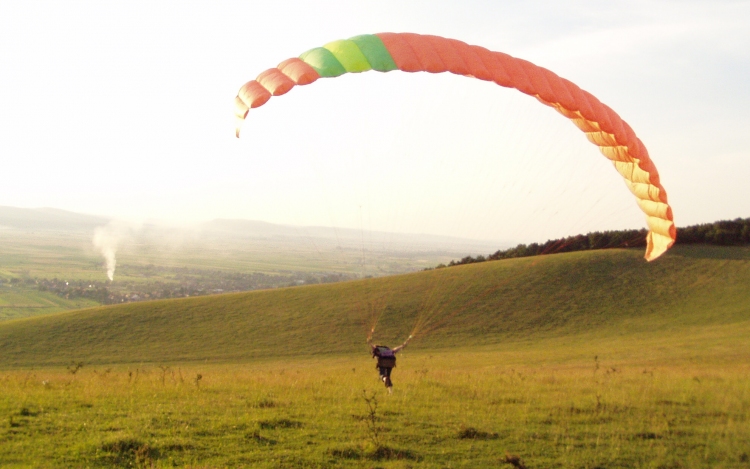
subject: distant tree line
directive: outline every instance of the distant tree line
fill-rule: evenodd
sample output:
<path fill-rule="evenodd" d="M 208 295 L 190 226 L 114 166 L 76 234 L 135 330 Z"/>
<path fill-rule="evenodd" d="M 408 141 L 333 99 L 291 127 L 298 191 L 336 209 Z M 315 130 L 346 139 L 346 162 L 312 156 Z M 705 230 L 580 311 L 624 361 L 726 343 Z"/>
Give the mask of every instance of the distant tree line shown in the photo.
<path fill-rule="evenodd" d="M 750 218 L 743 219 L 739 218 L 729 221 L 720 221 L 712 223 L 689 226 L 689 227 L 678 229 L 677 244 L 707 244 L 728 246 L 733 245 L 745 245 L 750 244 Z"/>
<path fill-rule="evenodd" d="M 513 248 L 498 251 L 487 256 L 480 255 L 475 257 L 467 256 L 458 261 L 454 260 L 447 264 L 440 264 L 435 268 L 440 268 L 495 260 L 579 251 L 614 248 L 645 247 L 646 243 L 647 229 L 639 230 L 623 230 L 596 232 L 551 240 L 544 243 L 520 244 Z M 690 226 L 678 229 L 676 244 L 703 244 L 729 246 L 750 245 L 750 218 L 738 218 L 734 220 L 728 220 Z"/>

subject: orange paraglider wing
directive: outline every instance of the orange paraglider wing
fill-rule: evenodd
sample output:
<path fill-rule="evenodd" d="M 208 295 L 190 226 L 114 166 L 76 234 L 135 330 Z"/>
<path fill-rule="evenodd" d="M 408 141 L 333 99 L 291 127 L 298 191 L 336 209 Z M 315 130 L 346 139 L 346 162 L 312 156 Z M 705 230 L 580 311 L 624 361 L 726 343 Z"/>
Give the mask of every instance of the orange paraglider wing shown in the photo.
<path fill-rule="evenodd" d="M 238 119 L 237 130 L 238 138 L 240 125 L 250 109 L 263 105 L 273 96 L 285 94 L 296 85 L 306 85 L 324 77 L 332 77 L 371 70 L 386 72 L 394 70 L 437 73 L 448 72 L 493 82 L 501 86 L 513 88 L 532 96 L 572 120 L 614 165 L 635 197 L 640 208 L 646 214 L 649 229 L 645 258 L 651 262 L 675 244 L 676 230 L 666 192 L 660 182 L 659 175 L 645 147 L 628 124 L 594 96 L 548 70 L 524 60 L 452 39 L 408 33 L 380 33 L 336 41 L 303 53 L 300 57 L 284 61 L 276 68 L 269 69 L 241 87 L 235 100 L 235 113 Z"/>

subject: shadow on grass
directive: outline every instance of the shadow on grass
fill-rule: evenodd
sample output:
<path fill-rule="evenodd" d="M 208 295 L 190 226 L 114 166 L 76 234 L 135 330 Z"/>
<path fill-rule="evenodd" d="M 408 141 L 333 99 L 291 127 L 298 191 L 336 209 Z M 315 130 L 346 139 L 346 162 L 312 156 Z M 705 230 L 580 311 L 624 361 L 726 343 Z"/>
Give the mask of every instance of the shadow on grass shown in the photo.
<path fill-rule="evenodd" d="M 338 458 L 354 460 L 371 460 L 375 461 L 392 460 L 405 460 L 418 461 L 421 459 L 418 454 L 410 450 L 401 449 L 382 445 L 377 447 L 366 450 L 358 447 L 351 447 L 340 449 L 333 449 L 329 451 L 331 455 Z"/>
<path fill-rule="evenodd" d="M 679 256 L 687 258 L 706 259 L 739 260 L 745 260 L 750 259 L 750 249 L 746 246 L 725 246 L 703 245 L 691 244 L 693 245 L 677 245 L 669 255 L 675 256 Z M 684 248 L 688 246 L 690 248 Z"/>
<path fill-rule="evenodd" d="M 150 466 L 159 456 L 159 452 L 148 444 L 132 437 L 126 437 L 105 443 L 101 446 L 101 450 L 105 453 L 105 458 L 111 463 L 119 467 L 133 467 Z"/>
<path fill-rule="evenodd" d="M 267 398 L 264 398 L 251 403 L 252 408 L 253 407 L 258 408 L 273 408 L 278 407 L 279 404 L 272 400 Z"/>
<path fill-rule="evenodd" d="M 494 439 L 498 439 L 500 434 L 496 433 L 492 433 L 484 431 L 478 430 L 472 427 L 462 427 L 456 436 L 460 439 L 489 440 Z"/>
<path fill-rule="evenodd" d="M 259 444 L 267 446 L 275 445 L 278 441 L 262 436 L 259 431 L 255 431 L 247 434 L 246 433 L 245 438 L 249 440 L 254 441 Z"/>
<path fill-rule="evenodd" d="M 260 429 L 295 428 L 300 428 L 302 425 L 302 423 L 297 421 L 286 419 L 276 419 L 272 420 L 263 420 L 258 422 Z"/>

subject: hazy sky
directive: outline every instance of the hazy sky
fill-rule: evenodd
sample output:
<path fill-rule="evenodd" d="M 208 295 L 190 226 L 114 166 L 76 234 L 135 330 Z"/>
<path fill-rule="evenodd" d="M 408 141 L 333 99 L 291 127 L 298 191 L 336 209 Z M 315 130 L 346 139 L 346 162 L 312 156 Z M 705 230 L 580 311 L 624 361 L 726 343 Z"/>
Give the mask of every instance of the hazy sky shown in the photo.
<path fill-rule="evenodd" d="M 668 192 L 678 226 L 750 215 L 750 1 L 345 1 L 230 2 L 86 1 L 45 2 L 3 0 L 0 4 L 0 205 L 55 208 L 139 220 L 150 218 L 187 222 L 224 218 L 244 218 L 280 223 L 435 233 L 492 240 L 532 241 L 592 230 L 645 227 L 645 219 L 614 169 L 570 122 L 526 95 L 488 83 L 456 76 L 372 72 L 319 81 L 272 100 L 249 115 L 240 140 L 234 138 L 232 101 L 240 85 L 281 61 L 331 41 L 371 32 L 413 32 L 451 37 L 529 60 L 573 81 L 621 114 L 647 146 Z"/>

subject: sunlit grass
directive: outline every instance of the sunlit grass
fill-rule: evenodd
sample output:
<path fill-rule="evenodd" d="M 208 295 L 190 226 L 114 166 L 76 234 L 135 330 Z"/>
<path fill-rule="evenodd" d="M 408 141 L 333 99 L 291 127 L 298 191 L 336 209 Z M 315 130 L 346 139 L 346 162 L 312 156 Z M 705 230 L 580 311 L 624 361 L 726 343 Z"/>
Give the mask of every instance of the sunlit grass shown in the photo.
<path fill-rule="evenodd" d="M 715 355 L 710 363 L 694 364 L 689 357 L 669 355 L 644 358 L 626 351 L 617 361 L 601 356 L 574 359 L 582 350 L 562 345 L 545 344 L 546 353 L 557 357 L 552 364 L 540 358 L 542 350 L 527 346 L 518 351 L 457 351 L 453 353 L 406 353 L 394 373 L 395 393 L 385 393 L 367 356 L 293 360 L 227 365 L 188 364 L 153 366 L 132 365 L 107 368 L 85 366 L 74 374 L 64 368 L 1 372 L 0 423 L 0 458 L 6 467 L 328 467 L 498 467 L 508 454 L 518 456 L 527 467 L 746 467 L 750 440 L 750 361 L 726 361 Z M 363 396 L 376 397 L 375 432 L 367 423 L 369 411 Z"/>

